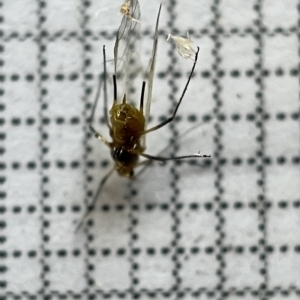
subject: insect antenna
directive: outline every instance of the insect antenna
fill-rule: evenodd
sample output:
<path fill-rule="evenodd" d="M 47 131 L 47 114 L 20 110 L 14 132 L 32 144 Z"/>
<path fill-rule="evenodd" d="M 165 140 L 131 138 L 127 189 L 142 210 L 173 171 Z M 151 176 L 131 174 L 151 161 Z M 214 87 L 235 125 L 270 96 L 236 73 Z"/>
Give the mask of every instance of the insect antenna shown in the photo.
<path fill-rule="evenodd" d="M 143 134 L 146 134 L 156 130 L 166 125 L 171 122 L 172 122 L 175 117 L 179 107 L 183 99 L 186 92 L 191 79 L 197 62 L 199 50 L 200 50 L 198 46 L 197 48 L 197 51 L 195 55 L 195 59 L 193 65 L 192 70 L 188 78 L 187 82 L 180 98 L 175 108 L 173 115 L 169 118 L 161 123 L 151 128 L 144 131 Z"/>

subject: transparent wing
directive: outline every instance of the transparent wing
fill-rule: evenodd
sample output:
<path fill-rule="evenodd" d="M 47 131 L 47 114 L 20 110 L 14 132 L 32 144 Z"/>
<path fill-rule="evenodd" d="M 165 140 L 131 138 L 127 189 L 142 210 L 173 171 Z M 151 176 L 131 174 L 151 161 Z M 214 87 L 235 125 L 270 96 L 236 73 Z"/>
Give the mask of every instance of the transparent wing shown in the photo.
<path fill-rule="evenodd" d="M 138 46 L 138 41 L 141 37 L 140 28 L 140 8 L 138 0 L 130 0 L 123 4 L 121 8 L 121 11 L 124 14 L 120 25 L 116 35 L 116 39 L 114 49 L 114 71 L 117 77 L 118 81 L 123 81 L 123 89 L 122 93 L 125 93 L 132 88 L 133 80 L 137 77 L 141 70 L 141 66 L 137 52 Z M 127 12 L 125 14 L 122 10 L 125 4 Z"/>
<path fill-rule="evenodd" d="M 154 78 L 155 68 L 157 50 L 158 38 L 158 28 L 161 9 L 162 4 L 161 6 L 160 4 L 159 11 L 157 17 L 155 31 L 153 39 L 153 44 L 151 57 L 146 71 L 144 75 L 147 83 L 146 104 L 144 108 L 145 124 L 145 128 L 147 128 L 148 123 L 150 114 L 151 102 L 152 98 L 153 78 Z M 145 142 L 146 136 L 145 134 L 142 139 L 142 145 L 145 149 L 146 140 Z"/>

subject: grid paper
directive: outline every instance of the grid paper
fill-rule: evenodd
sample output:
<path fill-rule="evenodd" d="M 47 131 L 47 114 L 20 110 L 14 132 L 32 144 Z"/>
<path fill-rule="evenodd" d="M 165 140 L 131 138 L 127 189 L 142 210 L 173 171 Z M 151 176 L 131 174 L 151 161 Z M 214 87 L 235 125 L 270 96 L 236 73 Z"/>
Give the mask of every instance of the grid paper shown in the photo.
<path fill-rule="evenodd" d="M 106 45 L 107 59 L 112 59 L 114 38 L 122 17 L 118 12 L 121 3 L 116 1 L 92 0 L 47 1 L 27 0 L 1 0 L 0 5 L 1 70 L 0 75 L 0 168 L 0 299 L 247 299 L 298 299 L 300 295 L 300 145 L 299 100 L 300 2 L 293 0 L 239 1 L 235 0 L 163 1 L 153 97 L 151 125 L 156 124 L 171 114 L 185 84 L 193 63 L 178 56 L 173 44 L 166 42 L 166 33 L 185 35 L 187 30 L 195 44 L 201 48 L 196 70 L 176 119 L 171 125 L 149 135 L 147 153 L 154 154 L 169 144 L 169 155 L 188 154 L 201 150 L 202 154 L 212 154 L 212 159 L 203 161 L 204 167 L 193 161 L 189 163 L 170 162 L 164 165 L 154 163 L 134 182 L 114 175 L 107 183 L 87 224 L 76 234 L 75 229 L 90 202 L 99 182 L 113 164 L 108 150 L 88 132 L 88 122 L 96 91 L 98 75 L 102 72 L 102 46 Z M 140 56 L 145 64 L 149 57 L 159 1 L 141 1 L 143 43 Z M 101 121 L 102 107 L 99 103 L 96 128 L 107 135 L 107 130 Z M 196 128 L 187 135 L 182 134 L 191 127 Z"/>

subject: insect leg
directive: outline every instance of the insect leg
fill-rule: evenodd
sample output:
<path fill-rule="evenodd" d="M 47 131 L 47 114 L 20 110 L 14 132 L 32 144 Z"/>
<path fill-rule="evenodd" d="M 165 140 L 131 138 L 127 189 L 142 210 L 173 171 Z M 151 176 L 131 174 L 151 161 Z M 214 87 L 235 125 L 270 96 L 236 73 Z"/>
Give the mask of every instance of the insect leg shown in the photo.
<path fill-rule="evenodd" d="M 135 167 L 144 166 L 135 176 L 135 177 L 139 177 L 146 169 L 154 160 L 150 159 L 147 159 L 147 160 L 137 163 Z M 187 130 L 183 133 L 181 133 L 179 137 L 176 138 L 176 141 L 180 140 L 182 138 L 192 131 L 204 124 L 205 123 L 204 121 L 195 125 Z M 163 152 L 167 150 L 170 145 L 168 145 L 162 149 L 156 156 L 158 156 L 159 157 Z M 200 167 L 205 167 L 205 165 L 201 163 L 197 163 L 193 165 L 196 165 Z M 198 154 L 196 158 L 199 158 Z M 140 156 L 140 153 L 139 154 Z"/>
<path fill-rule="evenodd" d="M 91 204 L 89 205 L 85 214 L 77 226 L 75 232 L 79 232 L 78 231 L 83 224 L 85 220 L 93 210 L 96 202 L 102 189 L 104 185 L 108 179 L 112 174 L 115 169 L 115 167 L 113 167 L 102 179 L 99 184 L 97 191 Z"/>
<path fill-rule="evenodd" d="M 148 159 L 137 164 L 136 165 L 135 167 L 144 166 L 136 175 L 135 178 L 140 176 L 153 161 L 157 161 L 164 162 L 170 160 L 179 160 L 189 158 L 208 158 L 212 156 L 208 155 L 200 155 L 200 153 L 198 154 L 182 156 L 166 158 L 167 157 L 153 156 L 143 153 L 138 153 L 139 155 L 144 157 Z"/>
<path fill-rule="evenodd" d="M 156 130 L 162 127 L 171 122 L 172 122 L 175 117 L 179 107 L 183 99 L 186 92 L 191 79 L 197 62 L 199 50 L 199 47 L 197 47 L 197 51 L 195 55 L 195 58 L 191 73 L 190 74 L 190 75 L 183 91 L 178 103 L 177 104 L 174 111 L 173 115 L 169 118 L 156 126 L 144 131 L 143 134 L 147 134 L 148 133 Z"/>
<path fill-rule="evenodd" d="M 189 158 L 208 158 L 212 156 L 210 155 L 200 155 L 200 153 L 196 154 L 181 156 L 165 158 L 167 157 L 156 156 L 152 156 L 144 153 L 138 153 L 139 155 L 144 157 L 150 160 L 162 161 L 173 160 L 177 160 Z"/>

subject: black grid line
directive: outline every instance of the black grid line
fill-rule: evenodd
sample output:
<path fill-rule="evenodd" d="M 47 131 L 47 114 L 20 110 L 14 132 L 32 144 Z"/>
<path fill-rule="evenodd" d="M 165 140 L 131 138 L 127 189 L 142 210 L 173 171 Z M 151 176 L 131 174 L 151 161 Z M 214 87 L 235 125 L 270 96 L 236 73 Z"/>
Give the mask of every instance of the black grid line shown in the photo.
<path fill-rule="evenodd" d="M 83 170 L 85 181 L 84 187 L 85 191 L 85 197 L 84 201 L 86 207 L 84 211 L 88 210 L 89 204 L 91 200 L 90 194 L 88 188 L 88 179 L 90 175 L 88 171 L 87 165 L 89 160 L 89 148 L 88 137 L 92 135 L 88 131 L 88 126 L 87 122 L 89 122 L 88 109 L 87 101 L 88 101 L 89 88 L 85 78 L 90 60 L 86 51 L 83 51 L 88 44 L 86 40 L 84 32 L 86 31 L 87 22 L 88 22 L 85 3 L 81 1 L 79 10 L 81 19 L 80 26 L 81 30 L 80 37 L 80 41 L 82 45 L 82 63 L 83 61 L 81 72 L 83 74 L 82 87 L 85 95 L 82 96 L 83 106 L 82 116 L 85 121 L 82 128 L 85 137 L 83 142 L 85 151 L 84 150 L 83 157 L 84 168 Z M 85 273 L 86 285 L 85 292 L 88 297 L 91 293 L 91 288 L 95 283 L 91 270 L 93 270 L 94 266 L 92 263 L 88 254 L 91 248 L 90 242 L 93 238 L 87 225 L 84 228 L 85 239 L 85 243 L 84 245 L 86 253 L 85 258 Z"/>
<path fill-rule="evenodd" d="M 172 290 L 176 296 L 174 297 L 178 298 L 181 291 L 182 281 L 180 273 L 181 265 L 178 254 L 178 249 L 181 235 L 180 230 L 180 220 L 178 214 L 178 197 L 179 191 L 177 183 L 179 176 L 179 174 L 176 169 L 176 164 L 174 161 L 170 169 L 170 185 L 172 189 L 172 192 L 170 196 L 170 213 L 172 220 L 172 234 L 173 236 L 171 240 L 172 250 L 172 259 L 173 265 L 172 274 L 174 278 L 174 285 L 172 286 Z M 172 33 L 174 30 L 174 24 L 176 21 L 176 14 L 174 10 L 176 4 L 171 0 L 167 8 L 169 15 L 169 24 Z M 172 94 L 168 96 L 172 102 L 172 106 L 168 112 L 171 115 L 173 111 L 175 103 L 174 94 L 176 94 L 176 81 L 172 79 L 168 81 Z M 176 127 L 176 123 L 171 123 L 169 127 L 170 127 L 171 136 L 174 137 L 178 136 L 178 131 Z M 172 149 L 171 156 L 175 156 L 178 149 L 178 144 L 175 142 Z M 170 60 L 174 66 L 178 58 L 171 51 Z M 170 66 L 168 74 L 174 74 L 175 70 Z"/>
<path fill-rule="evenodd" d="M 265 139 L 266 135 L 262 116 L 265 110 L 264 99 L 264 83 L 262 74 L 263 72 L 263 54 L 262 52 L 264 47 L 262 34 L 260 33 L 263 26 L 262 6 L 263 2 L 259 0 L 255 3 L 254 8 L 257 12 L 258 17 L 254 24 L 258 27 L 256 39 L 259 46 L 255 50 L 258 59 L 256 64 L 257 76 L 255 76 L 255 81 L 258 87 L 256 94 L 256 98 L 258 99 L 257 112 L 258 117 L 257 119 L 256 126 L 259 130 L 259 134 L 256 139 L 259 144 L 257 155 L 258 157 L 257 171 L 259 172 L 259 179 L 257 183 L 261 191 L 261 193 L 257 195 L 258 203 L 258 210 L 260 222 L 258 225 L 259 230 L 262 231 L 262 238 L 259 242 L 260 246 L 260 258 L 262 261 L 263 266 L 260 270 L 260 273 L 263 277 L 263 282 L 260 286 L 260 298 L 265 299 L 266 297 L 265 290 L 268 289 L 268 266 L 267 253 L 264 246 L 267 244 L 267 220 L 265 204 L 265 189 L 266 173 L 263 161 L 263 157 L 265 156 Z"/>
<path fill-rule="evenodd" d="M 252 289 L 249 287 L 245 287 L 243 288 L 233 288 L 229 290 L 224 291 L 224 297 L 235 296 L 242 298 L 248 295 L 256 297 L 260 296 L 259 289 Z M 286 297 L 296 295 L 294 296 L 299 296 L 300 290 L 293 286 L 287 288 L 277 287 L 271 290 L 266 290 L 264 294 L 268 297 L 273 297 L 279 295 Z M 197 299 L 199 296 L 204 295 L 213 298 L 217 295 L 216 290 L 212 289 L 201 288 L 197 290 L 186 289 L 182 290 L 181 296 L 191 295 L 193 298 Z M 143 295 L 148 296 L 150 300 L 152 297 L 160 296 L 164 298 L 162 299 L 167 299 L 174 295 L 172 292 L 161 289 L 150 290 L 142 289 L 135 296 L 140 297 Z M 122 299 L 126 296 L 131 294 L 131 290 L 116 290 L 112 289 L 107 291 L 96 290 L 96 293 L 88 295 L 94 297 L 98 295 L 102 296 L 105 298 L 109 298 L 109 296 L 116 296 L 120 299 Z M 58 299 L 62 299 L 66 297 L 71 297 L 71 299 L 77 299 L 87 294 L 85 290 L 80 293 L 75 293 L 71 291 L 67 291 L 63 293 L 54 290 L 44 296 L 48 297 L 57 297 Z M 7 296 L 16 298 L 21 297 L 25 297 L 25 299 L 32 299 L 41 293 L 34 294 L 24 291 L 18 294 L 10 292 L 7 293 Z"/>
<path fill-rule="evenodd" d="M 218 281 L 216 288 L 218 292 L 218 299 L 222 299 L 224 295 L 224 284 L 226 280 L 224 272 L 226 266 L 222 250 L 225 235 L 223 226 L 225 221 L 225 219 L 221 209 L 220 209 L 222 201 L 224 189 L 222 182 L 223 174 L 221 164 L 217 164 L 214 166 L 215 178 L 216 195 L 214 199 L 216 209 L 215 210 L 215 215 L 217 220 L 217 224 L 216 228 L 217 236 L 215 243 L 218 249 L 216 252 L 216 259 L 218 262 L 218 267 L 217 271 Z M 213 98 L 215 102 L 214 112 L 217 117 L 222 111 L 222 97 L 220 81 L 218 75 L 220 71 L 220 67 L 222 60 L 220 53 L 221 44 L 218 33 L 219 23 L 221 15 L 219 9 L 219 0 L 215 0 L 211 8 L 214 16 L 211 24 L 216 34 L 212 37 L 214 45 L 213 50 L 213 55 L 214 59 L 212 67 L 214 74 L 212 78 L 212 82 L 214 87 L 214 91 Z M 214 156 L 218 160 L 220 160 L 222 156 L 222 135 L 223 131 L 220 125 L 219 121 L 216 121 L 215 127 L 214 144 L 215 142 Z"/>
<path fill-rule="evenodd" d="M 41 294 L 43 298 L 45 294 L 50 281 L 47 280 L 47 273 L 48 269 L 45 256 L 46 244 L 49 238 L 49 237 L 46 233 L 46 228 L 49 223 L 44 214 L 44 206 L 48 195 L 47 184 L 48 179 L 47 175 L 47 171 L 43 169 L 44 165 L 47 164 L 47 160 L 46 155 L 49 147 L 47 142 L 48 136 L 46 129 L 44 126 L 43 120 L 45 116 L 48 105 L 46 102 L 44 97 L 48 90 L 44 86 L 42 80 L 41 80 L 45 63 L 45 56 L 46 46 L 41 35 L 37 42 L 37 46 L 39 50 L 37 59 L 39 68 L 38 69 L 38 88 L 40 95 L 39 99 L 40 105 L 39 120 L 40 142 L 39 144 L 40 148 L 40 163 L 39 161 L 40 169 L 40 198 L 41 196 L 40 202 L 41 214 L 40 218 L 41 224 L 41 252 L 40 250 L 41 257 L 40 261 L 41 265 Z M 37 17 L 38 20 L 37 27 L 38 32 L 41 32 L 43 27 L 43 7 L 40 1 L 37 1 L 38 6 Z"/>
<path fill-rule="evenodd" d="M 245 37 L 249 35 L 254 35 L 258 33 L 258 31 L 255 25 L 242 29 L 233 27 L 229 30 L 225 30 L 220 24 L 217 29 L 217 33 L 220 37 L 229 38 L 236 36 L 241 37 Z M 79 32 L 73 31 L 68 31 L 64 30 L 51 33 L 46 30 L 40 32 L 40 36 L 52 42 L 58 39 L 67 40 L 76 39 L 80 40 L 81 36 Z M 274 37 L 279 36 L 288 37 L 298 34 L 296 26 L 291 28 L 281 27 L 274 29 L 267 28 L 266 26 L 262 25 L 259 32 L 268 37 Z M 15 39 L 20 41 L 24 41 L 28 39 L 38 40 L 40 37 L 31 32 L 28 32 L 23 34 L 17 31 L 9 33 L 3 32 L 0 32 L 0 39 L 4 41 L 4 42 L 8 42 Z M 95 41 L 103 39 L 114 40 L 116 31 L 110 32 L 104 31 L 96 32 L 90 29 L 86 29 L 83 33 L 86 39 L 89 39 Z M 197 38 L 205 36 L 213 37 L 216 33 L 214 33 L 211 27 L 197 30 L 192 28 L 188 30 L 192 36 Z M 142 32 L 142 35 L 146 37 L 150 35 L 151 37 L 151 33 L 148 29 Z M 181 31 L 175 27 L 177 25 L 174 24 L 174 33 Z"/>

